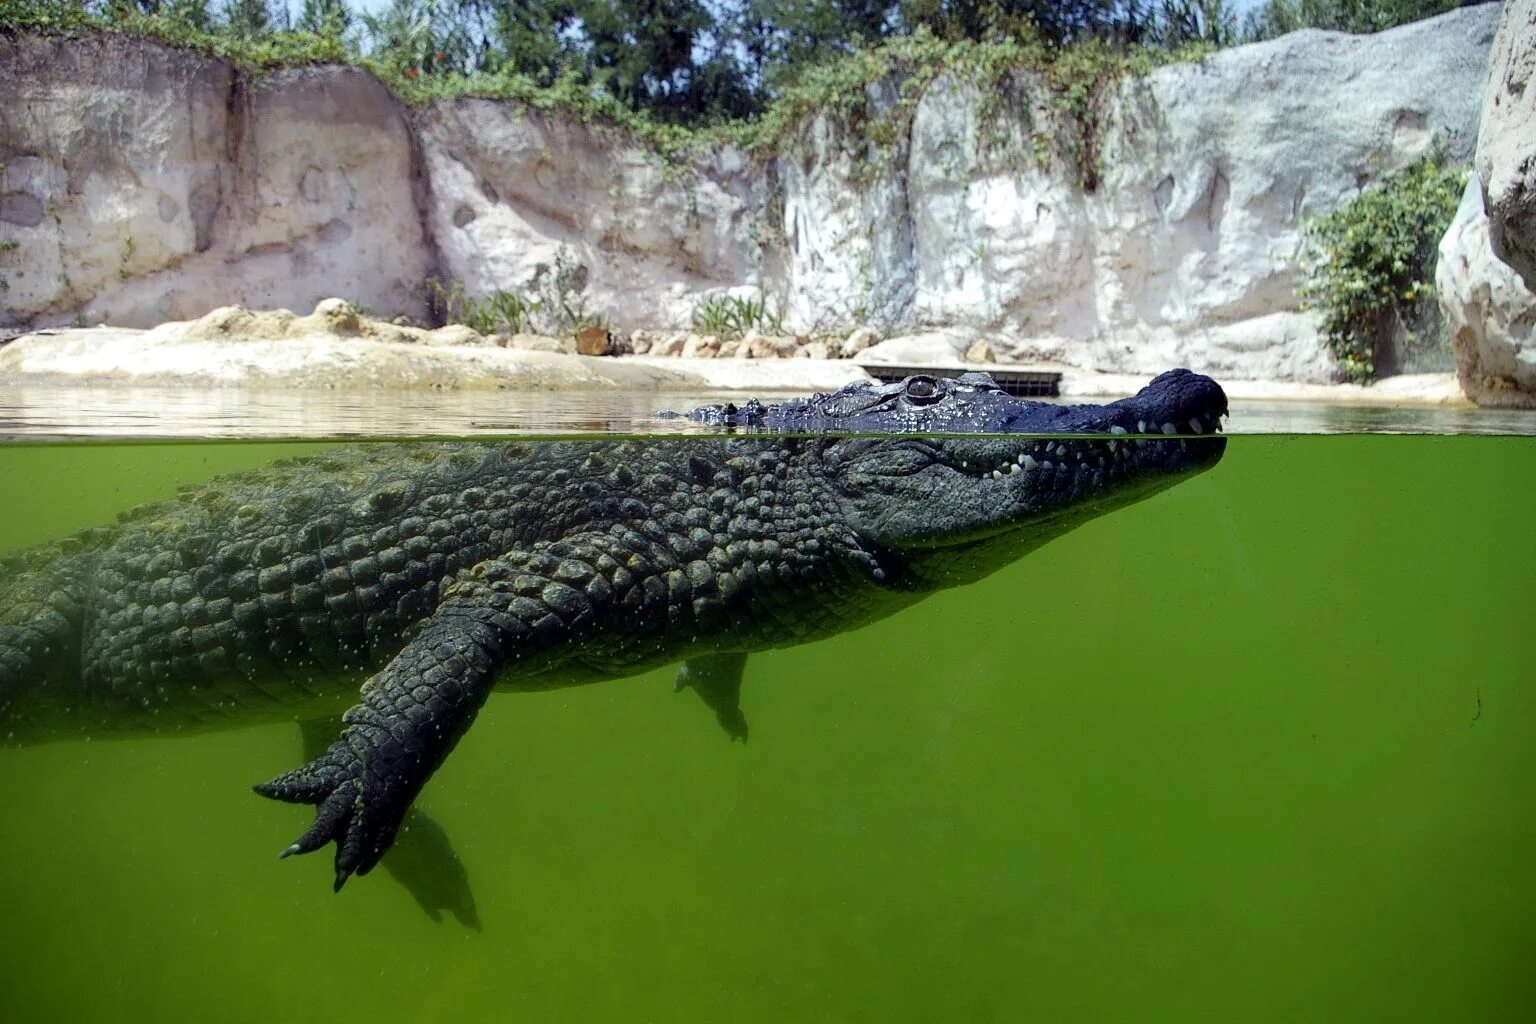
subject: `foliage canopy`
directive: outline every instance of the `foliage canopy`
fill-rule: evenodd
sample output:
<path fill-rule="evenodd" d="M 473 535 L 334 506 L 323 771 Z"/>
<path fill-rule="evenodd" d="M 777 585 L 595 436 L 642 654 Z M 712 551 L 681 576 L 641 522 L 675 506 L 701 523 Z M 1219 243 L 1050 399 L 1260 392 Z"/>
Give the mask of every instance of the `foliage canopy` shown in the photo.
<path fill-rule="evenodd" d="M 584 91 L 588 104 L 643 115 L 650 122 L 695 125 L 759 118 L 807 78 L 827 78 L 823 68 L 908 40 L 927 39 L 952 46 L 1019 46 L 1039 48 L 1048 61 L 1083 44 L 1107 52 L 1149 48 L 1171 52 L 1195 44 L 1219 46 L 1312 25 L 1367 32 L 1449 9 L 1457 0 L 1269 0 L 1240 32 L 1230 0 L 393 0 L 379 12 L 357 12 L 341 0 L 0 0 L 0 29 L 60 31 L 100 28 L 151 35 L 258 67 L 345 59 L 368 64 L 409 95 L 480 92 L 511 95 L 556 88 L 567 98 Z"/>

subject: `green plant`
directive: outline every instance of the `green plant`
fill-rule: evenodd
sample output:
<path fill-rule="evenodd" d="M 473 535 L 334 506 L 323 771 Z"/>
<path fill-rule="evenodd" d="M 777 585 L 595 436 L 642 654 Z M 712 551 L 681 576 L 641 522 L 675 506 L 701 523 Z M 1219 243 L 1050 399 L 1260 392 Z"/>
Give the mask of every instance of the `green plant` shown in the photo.
<path fill-rule="evenodd" d="M 1465 171 L 1447 168 L 1438 156 L 1426 157 L 1368 187 L 1345 207 L 1309 223 L 1304 230 L 1302 269 L 1306 277 L 1299 292 L 1304 307 L 1321 311 L 1323 339 L 1350 381 L 1365 383 L 1376 375 L 1380 358 L 1400 334 L 1409 348 L 1438 342 L 1441 326 L 1432 283 L 1437 246 L 1453 217 L 1466 177 Z"/>
<path fill-rule="evenodd" d="M 557 251 L 553 265 L 540 265 L 532 280 L 538 290 L 538 310 L 542 315 L 541 320 L 551 333 L 568 333 L 591 327 L 608 326 L 607 316 L 588 310 L 588 269 L 563 245 Z"/>
<path fill-rule="evenodd" d="M 469 295 L 462 282 L 457 280 L 447 287 L 434 277 L 428 281 L 434 311 L 444 323 L 468 326 L 480 333 L 488 335 L 500 331 L 510 334 L 527 333 L 534 329 L 534 317 L 539 312 L 541 303 L 517 293 L 497 290 L 478 298 Z"/>
<path fill-rule="evenodd" d="M 0 241 L 0 253 L 9 252 L 15 250 L 19 247 L 19 242 L 12 240 L 8 240 L 4 241 Z"/>
<path fill-rule="evenodd" d="M 754 296 L 717 295 L 706 298 L 695 306 L 692 318 L 694 332 L 728 339 L 740 337 L 753 329 L 766 334 L 779 334 L 783 332 L 782 315 L 765 296 L 760 293 Z"/>

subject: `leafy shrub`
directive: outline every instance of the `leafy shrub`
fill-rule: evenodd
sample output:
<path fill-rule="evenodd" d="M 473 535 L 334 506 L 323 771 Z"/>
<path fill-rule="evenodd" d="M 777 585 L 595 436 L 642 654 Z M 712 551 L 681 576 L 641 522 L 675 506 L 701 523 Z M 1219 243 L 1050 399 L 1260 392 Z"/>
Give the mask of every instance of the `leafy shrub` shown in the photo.
<path fill-rule="evenodd" d="M 783 333 L 782 316 L 765 296 L 759 294 L 755 296 L 718 295 L 707 298 L 696 306 L 692 318 L 694 332 L 728 339 L 741 337 L 752 329 L 769 335 Z"/>
<path fill-rule="evenodd" d="M 1323 339 L 1349 379 L 1363 384 L 1376 376 L 1379 357 L 1401 336 L 1409 349 L 1437 343 L 1441 329 L 1432 283 L 1437 247 L 1454 214 L 1466 179 L 1466 172 L 1445 167 L 1438 155 L 1425 158 L 1365 189 L 1347 205 L 1306 225 L 1302 268 L 1307 277 L 1300 291 L 1304 307 L 1321 310 Z"/>
<path fill-rule="evenodd" d="M 462 282 L 455 280 L 449 286 L 434 278 L 428 282 L 434 315 L 446 324 L 463 324 L 483 334 L 502 333 L 542 333 L 554 335 L 575 332 L 587 327 L 606 326 L 606 317 L 588 310 L 587 269 L 562 248 L 557 251 L 553 265 L 542 265 L 529 283 L 535 290 L 535 295 L 498 289 L 479 297 L 470 295 Z"/>
<path fill-rule="evenodd" d="M 479 298 L 469 296 L 461 280 L 446 287 L 439 280 L 433 279 L 429 283 L 432 293 L 432 302 L 436 312 L 447 324 L 462 324 L 487 335 L 500 331 L 510 334 L 527 333 L 533 330 L 533 319 L 540 309 L 540 302 L 515 293 L 498 290 Z"/>

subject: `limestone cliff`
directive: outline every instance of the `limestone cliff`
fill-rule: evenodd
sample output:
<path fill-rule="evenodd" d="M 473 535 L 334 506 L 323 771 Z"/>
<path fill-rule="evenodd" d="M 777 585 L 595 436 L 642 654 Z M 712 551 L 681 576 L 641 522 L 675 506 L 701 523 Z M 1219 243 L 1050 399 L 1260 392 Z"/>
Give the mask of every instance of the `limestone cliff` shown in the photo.
<path fill-rule="evenodd" d="M 1305 32 L 1121 82 L 1089 126 L 1067 119 L 1040 84 L 1021 78 L 1001 97 L 970 82 L 942 76 L 923 91 L 891 142 L 876 146 L 859 128 L 816 117 L 767 159 L 722 147 L 678 168 L 621 134 L 508 102 L 441 100 L 408 112 L 365 72 L 332 66 L 247 77 L 220 63 L 138 40 L 0 38 L 0 239 L 19 243 L 0 255 L 1 305 L 15 327 L 103 321 L 130 327 L 193 317 L 228 303 L 307 309 L 325 295 L 342 295 L 380 314 L 425 314 L 427 276 L 461 280 L 473 291 L 534 291 L 562 266 L 589 306 L 622 328 L 684 326 L 702 294 L 763 289 L 804 329 L 872 322 L 887 332 L 949 326 L 958 345 L 984 331 L 1001 357 L 1050 358 L 1094 369 L 1146 372 L 1178 364 L 1228 376 L 1325 380 L 1333 371 L 1310 316 L 1298 310 L 1293 254 L 1304 219 L 1331 210 L 1368 182 L 1439 145 L 1470 161 L 1496 8 L 1475 7 L 1371 37 Z M 871 114 L 894 109 L 899 82 L 870 89 Z"/>
<path fill-rule="evenodd" d="M 1506 0 L 1493 46 L 1477 150 L 1477 170 L 1484 184 L 1492 248 L 1499 257 L 1520 274 L 1527 289 L 1536 289 L 1536 0 Z"/>

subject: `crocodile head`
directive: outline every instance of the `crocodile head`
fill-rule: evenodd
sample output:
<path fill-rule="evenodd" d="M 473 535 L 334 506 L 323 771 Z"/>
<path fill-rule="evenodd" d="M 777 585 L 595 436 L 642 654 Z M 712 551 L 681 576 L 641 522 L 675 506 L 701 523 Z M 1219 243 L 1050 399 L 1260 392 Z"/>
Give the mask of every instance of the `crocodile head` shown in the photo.
<path fill-rule="evenodd" d="M 1146 497 L 1217 463 L 1225 450 L 1219 424 L 1227 409 L 1226 397 L 1214 380 L 1178 369 L 1159 376 L 1134 397 L 1100 406 L 1054 407 L 1048 433 L 1000 436 L 847 437 L 829 444 L 827 460 L 851 525 L 874 548 L 886 553 L 918 577 L 957 583 L 980 577 L 1084 521 Z"/>
<path fill-rule="evenodd" d="M 701 406 L 686 415 L 697 422 L 754 432 L 833 433 L 1031 433 L 1086 432 L 1103 429 L 1107 411 L 1114 410 L 1114 422 L 1133 427 L 1139 419 L 1160 425 L 1172 422 L 1179 432 L 1196 429 L 1188 421 L 1212 403 L 1212 390 L 1221 391 L 1209 378 L 1180 368 L 1158 376 L 1135 397 L 1107 405 L 1066 405 L 1027 400 L 1010 395 L 986 372 L 969 372 L 953 378 L 918 374 L 895 383 L 856 382 L 832 392 L 767 405 L 753 399 L 739 407 L 732 404 Z"/>

